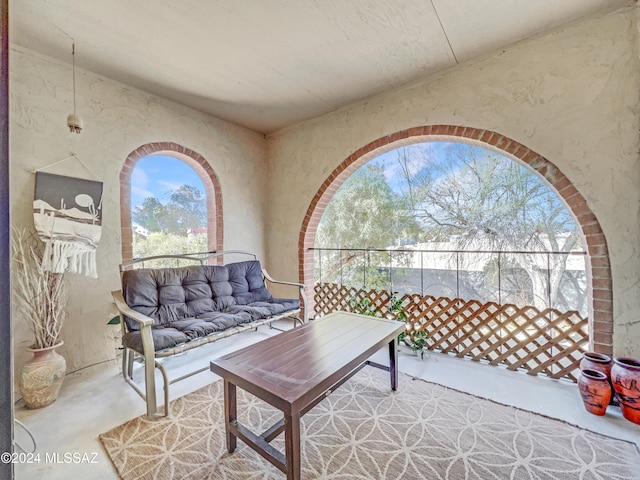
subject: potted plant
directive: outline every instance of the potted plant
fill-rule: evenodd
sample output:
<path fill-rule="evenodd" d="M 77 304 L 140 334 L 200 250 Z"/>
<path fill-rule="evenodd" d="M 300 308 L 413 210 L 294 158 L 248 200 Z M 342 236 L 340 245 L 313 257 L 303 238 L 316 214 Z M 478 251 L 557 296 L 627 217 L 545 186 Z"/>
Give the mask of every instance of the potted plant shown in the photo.
<path fill-rule="evenodd" d="M 409 345 L 407 342 L 407 331 L 409 328 L 408 321 L 408 317 L 403 308 L 403 299 L 399 297 L 394 293 L 390 297 L 387 309 L 389 318 L 400 321 L 405 322 L 406 326 L 406 329 L 398 335 L 397 340 L 398 345 L 404 342 L 405 344 Z"/>
<path fill-rule="evenodd" d="M 379 316 L 376 309 L 376 305 L 367 297 L 359 298 L 357 294 L 354 294 L 349 297 L 348 301 L 351 308 L 353 312 L 363 315 L 372 316 Z M 363 290 L 365 290 L 367 286 L 362 286 Z"/>
<path fill-rule="evenodd" d="M 420 359 L 424 359 L 426 352 L 428 357 L 428 350 L 426 349 L 426 345 L 428 341 L 428 336 L 427 331 L 421 330 L 416 332 L 415 332 L 413 336 L 414 338 L 411 346 L 413 350 Z"/>
<path fill-rule="evenodd" d="M 13 298 L 18 311 L 27 319 L 34 335 L 34 342 L 27 350 L 33 353 L 33 357 L 25 365 L 19 377 L 19 387 L 27 408 L 41 408 L 53 402 L 57 397 L 66 372 L 66 360 L 54 350 L 63 345 L 60 336 L 65 317 L 66 293 L 64 274 L 47 271 L 43 266 L 45 246 L 38 238 L 36 234 L 27 232 L 24 228 L 13 227 L 12 237 L 13 283 Z"/>

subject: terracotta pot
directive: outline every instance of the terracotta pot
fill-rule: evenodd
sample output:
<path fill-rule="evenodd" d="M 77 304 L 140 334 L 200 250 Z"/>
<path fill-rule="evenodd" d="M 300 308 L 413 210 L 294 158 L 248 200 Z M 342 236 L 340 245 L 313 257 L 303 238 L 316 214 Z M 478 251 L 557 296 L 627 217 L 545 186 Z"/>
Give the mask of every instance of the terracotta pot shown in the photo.
<path fill-rule="evenodd" d="M 64 344 L 61 342 L 54 346 L 40 349 L 28 348 L 27 350 L 33 353 L 33 357 L 25 364 L 19 379 L 19 387 L 24 401 L 27 408 L 34 409 L 45 407 L 57 399 L 66 371 L 66 360 L 54 350 Z"/>
<path fill-rule="evenodd" d="M 578 383 L 583 402 L 586 410 L 592 414 L 601 416 L 605 415 L 606 409 L 611 399 L 612 393 L 608 378 L 604 373 L 594 370 L 584 369 L 581 373 Z"/>
<path fill-rule="evenodd" d="M 640 424 L 640 360 L 626 357 L 616 357 L 611 371 L 611 377 L 614 388 L 619 397 L 621 412 L 626 419 L 636 424 Z"/>
<path fill-rule="evenodd" d="M 580 363 L 580 370 L 594 370 L 599 371 L 603 373 L 609 377 L 612 366 L 613 361 L 611 357 L 607 355 L 596 352 L 585 352 Z"/>
<path fill-rule="evenodd" d="M 610 374 L 613 363 L 612 358 L 605 354 L 591 351 L 589 352 L 585 352 L 580 363 L 580 371 L 589 370 L 595 370 L 604 373 L 607 377 L 613 393 L 611 399 L 610 404 L 614 405 L 618 405 L 619 403 L 617 396 L 615 392 L 610 378 Z"/>

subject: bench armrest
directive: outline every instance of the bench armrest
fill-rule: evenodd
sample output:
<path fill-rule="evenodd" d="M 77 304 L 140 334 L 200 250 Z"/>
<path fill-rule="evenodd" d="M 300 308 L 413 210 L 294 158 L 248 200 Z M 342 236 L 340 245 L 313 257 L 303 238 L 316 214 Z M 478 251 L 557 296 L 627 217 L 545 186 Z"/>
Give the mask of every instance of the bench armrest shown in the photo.
<path fill-rule="evenodd" d="M 153 374 L 155 363 L 155 348 L 152 333 L 152 326 L 154 322 L 152 318 L 145 315 L 130 308 L 126 303 L 120 290 L 112 291 L 112 296 L 117 307 L 120 313 L 122 330 L 124 335 L 126 328 L 124 320 L 124 316 L 128 317 L 136 322 L 140 325 L 140 332 L 144 357 L 146 365 L 150 365 L 150 368 L 145 368 L 145 384 L 149 385 L 153 384 Z M 152 393 L 147 389 L 147 398 L 152 398 L 155 405 L 155 389 Z"/>
<path fill-rule="evenodd" d="M 263 274 L 266 280 L 267 280 L 272 283 L 276 283 L 278 284 L 296 286 L 300 288 L 305 288 L 304 284 L 298 283 L 281 281 L 273 279 L 268 273 L 265 269 L 262 269 Z"/>
<path fill-rule="evenodd" d="M 124 316 L 128 317 L 140 325 L 140 331 L 143 353 L 145 364 L 145 393 L 143 394 L 134 384 L 132 380 L 131 366 L 127 367 L 125 364 L 127 358 L 133 359 L 128 353 L 123 356 L 123 374 L 127 382 L 131 384 L 138 393 L 144 398 L 147 403 L 147 415 L 152 416 L 156 410 L 156 398 L 154 374 L 156 365 L 155 356 L 155 349 L 152 334 L 152 326 L 154 322 L 152 318 L 145 315 L 130 308 L 126 303 L 120 290 L 112 291 L 112 297 L 120 314 L 121 325 L 123 334 L 124 335 L 126 331 Z M 165 376 L 165 411 L 168 412 L 168 389 Z M 127 368 L 129 368 L 129 374 L 125 373 Z"/>
<path fill-rule="evenodd" d="M 154 321 L 152 318 L 145 315 L 130 308 L 126 303 L 120 290 L 112 291 L 112 296 L 119 312 L 121 317 L 121 322 L 124 322 L 123 315 L 131 319 L 140 324 L 141 328 L 153 326 Z"/>
<path fill-rule="evenodd" d="M 262 272 L 264 277 L 268 282 L 282 285 L 293 286 L 297 287 L 299 290 L 299 294 L 302 301 L 303 311 L 303 316 L 302 323 L 306 323 L 308 318 L 307 305 L 308 305 L 306 295 L 305 289 L 305 285 L 301 283 L 289 282 L 285 281 L 281 281 L 273 279 L 263 267 Z"/>

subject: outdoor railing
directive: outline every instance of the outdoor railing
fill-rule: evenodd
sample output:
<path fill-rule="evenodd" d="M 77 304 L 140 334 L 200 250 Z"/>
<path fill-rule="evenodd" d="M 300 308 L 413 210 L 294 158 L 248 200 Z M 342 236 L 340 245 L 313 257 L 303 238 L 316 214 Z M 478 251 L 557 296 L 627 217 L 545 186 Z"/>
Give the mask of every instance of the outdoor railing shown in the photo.
<path fill-rule="evenodd" d="M 579 372 L 579 362 L 589 343 L 588 318 L 581 310 L 586 310 L 586 281 L 583 252 L 529 252 L 432 250 L 328 249 L 314 249 L 316 257 L 314 295 L 316 317 L 338 310 L 357 311 L 359 305 L 367 304 L 380 316 L 394 316 L 389 309 L 392 296 L 401 300 L 402 310 L 407 317 L 408 333 L 412 336 L 419 331 L 424 331 L 429 335 L 428 349 L 537 375 L 576 382 Z M 530 267 L 536 269 L 537 280 L 527 280 L 517 256 L 525 254 Z M 546 285 L 540 285 L 540 278 L 546 278 Z M 376 283 L 375 288 L 366 282 Z"/>

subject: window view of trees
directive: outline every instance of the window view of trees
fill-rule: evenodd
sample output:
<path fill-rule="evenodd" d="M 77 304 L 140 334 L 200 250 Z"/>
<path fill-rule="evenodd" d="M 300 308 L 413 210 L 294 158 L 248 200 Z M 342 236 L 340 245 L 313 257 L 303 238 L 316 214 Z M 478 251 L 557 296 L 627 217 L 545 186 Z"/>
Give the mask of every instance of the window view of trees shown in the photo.
<path fill-rule="evenodd" d="M 420 225 L 400 193 L 393 190 L 386 179 L 383 165 L 372 162 L 361 168 L 348 178 L 334 196 L 324 212 L 316 238 L 316 246 L 329 246 L 340 249 L 359 248 L 382 248 L 409 242 L 420 235 Z M 328 269 L 324 272 L 322 282 L 339 274 L 344 278 L 365 278 L 364 283 L 373 288 L 385 288 L 388 283 L 388 276 L 378 265 L 384 265 L 386 254 L 373 252 L 366 256 L 355 250 L 340 250 L 328 253 L 326 260 Z"/>
<path fill-rule="evenodd" d="M 392 281 L 394 291 L 419 291 L 423 288 L 427 294 L 500 301 L 543 308 L 551 306 L 585 311 L 586 284 L 583 254 L 578 229 L 573 217 L 550 187 L 532 171 L 510 159 L 485 148 L 458 143 L 419 143 L 387 152 L 356 171 L 339 189 L 327 207 L 320 222 L 315 247 L 322 248 L 316 260 L 316 280 L 388 289 Z M 401 250 L 406 253 L 362 252 L 355 248 Z M 448 253 L 411 253 L 416 250 L 444 250 Z"/>
<path fill-rule="evenodd" d="M 168 192 L 169 200 L 164 204 L 154 197 L 147 197 L 141 205 L 134 208 L 133 220 L 151 232 L 159 232 L 185 236 L 189 229 L 200 228 L 206 225 L 207 214 L 206 205 L 206 197 L 195 187 L 188 185 L 182 185 L 178 189 Z"/>
<path fill-rule="evenodd" d="M 195 172 L 186 164 L 172 157 L 160 156 L 150 156 L 138 162 L 132 178 L 132 191 L 138 191 L 138 202 L 132 201 L 132 224 L 134 235 L 133 249 L 134 257 L 143 257 L 166 254 L 202 252 L 207 250 L 207 201 L 202 182 Z"/>

